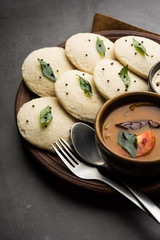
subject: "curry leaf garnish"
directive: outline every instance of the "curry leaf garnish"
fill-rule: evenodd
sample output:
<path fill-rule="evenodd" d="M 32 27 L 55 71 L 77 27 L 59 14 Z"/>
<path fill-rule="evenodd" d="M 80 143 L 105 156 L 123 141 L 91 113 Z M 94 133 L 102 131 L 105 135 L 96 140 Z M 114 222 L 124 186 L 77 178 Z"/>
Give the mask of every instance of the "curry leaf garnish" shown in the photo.
<path fill-rule="evenodd" d="M 136 157 L 137 145 L 137 137 L 136 135 L 129 132 L 126 132 L 120 131 L 118 135 L 118 142 L 120 145 L 121 146 L 129 153 L 132 158 L 135 158 Z"/>
<path fill-rule="evenodd" d="M 41 109 L 40 116 L 40 121 L 42 125 L 46 125 L 51 122 L 51 121 L 53 118 L 51 110 L 51 107 L 48 105 L 47 107 L 42 110 Z"/>
<path fill-rule="evenodd" d="M 131 82 L 130 78 L 128 74 L 128 65 L 127 65 L 123 67 L 120 72 L 120 77 L 124 83 L 127 90 L 129 87 Z"/>
<path fill-rule="evenodd" d="M 41 66 L 41 70 L 44 76 L 51 80 L 55 82 L 56 80 L 55 76 L 51 67 L 50 64 L 49 64 L 44 61 L 42 60 L 44 59 L 39 59 L 38 57 L 38 60 Z"/>
<path fill-rule="evenodd" d="M 149 56 L 146 51 L 146 49 L 143 44 L 138 42 L 138 41 L 133 38 L 132 38 L 133 40 L 133 44 L 137 51 L 138 52 L 142 54 L 147 54 L 145 55 Z"/>
<path fill-rule="evenodd" d="M 81 89 L 87 94 L 90 96 L 93 96 L 92 89 L 92 88 L 89 82 L 80 76 L 76 74 L 79 78 L 80 84 Z"/>
<path fill-rule="evenodd" d="M 106 50 L 105 46 L 102 39 L 101 41 L 97 36 L 96 47 L 96 48 L 100 55 L 103 57 L 105 56 L 105 52 Z"/>

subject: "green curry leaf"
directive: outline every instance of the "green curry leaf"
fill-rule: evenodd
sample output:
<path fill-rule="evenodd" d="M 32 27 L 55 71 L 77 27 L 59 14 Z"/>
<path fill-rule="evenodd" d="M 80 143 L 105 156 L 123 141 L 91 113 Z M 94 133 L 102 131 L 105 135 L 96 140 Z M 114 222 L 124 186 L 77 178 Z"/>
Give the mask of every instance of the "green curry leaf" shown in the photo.
<path fill-rule="evenodd" d="M 89 82 L 83 78 L 81 76 L 77 75 L 79 77 L 80 85 L 81 89 L 87 94 L 90 96 L 93 96 L 92 89 L 92 88 Z"/>
<path fill-rule="evenodd" d="M 136 157 L 137 145 L 137 137 L 136 135 L 129 132 L 126 132 L 120 131 L 118 135 L 118 142 L 120 145 L 121 146 L 129 153 L 132 158 L 135 158 Z"/>
<path fill-rule="evenodd" d="M 106 50 L 105 46 L 102 39 L 101 41 L 97 36 L 96 47 L 96 48 L 100 55 L 103 57 L 105 56 L 105 52 Z"/>
<path fill-rule="evenodd" d="M 44 76 L 51 80 L 55 82 L 56 80 L 55 76 L 51 67 L 50 64 L 49 64 L 44 61 L 42 60 L 44 59 L 39 59 L 38 57 L 38 60 L 41 66 L 41 70 Z"/>
<path fill-rule="evenodd" d="M 127 89 L 128 89 L 131 83 L 130 76 L 129 78 L 128 71 L 128 65 L 127 65 L 123 67 L 120 72 L 120 77 L 124 83 L 126 88 Z"/>
<path fill-rule="evenodd" d="M 133 38 L 133 44 L 137 51 L 138 52 L 142 54 L 146 54 L 145 55 L 149 56 L 146 51 L 146 49 L 143 44 L 138 42 L 138 41 Z"/>
<path fill-rule="evenodd" d="M 53 118 L 51 110 L 51 107 L 48 105 L 47 107 L 42 110 L 41 109 L 40 116 L 40 121 L 42 125 L 42 126 L 46 125 L 51 122 L 51 121 Z"/>

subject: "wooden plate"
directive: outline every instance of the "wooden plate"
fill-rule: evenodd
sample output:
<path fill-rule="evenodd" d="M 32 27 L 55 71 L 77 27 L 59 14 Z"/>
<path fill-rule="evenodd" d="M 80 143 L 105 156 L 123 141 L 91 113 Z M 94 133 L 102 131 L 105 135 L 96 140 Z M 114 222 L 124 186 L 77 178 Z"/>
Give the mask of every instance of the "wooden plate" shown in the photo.
<path fill-rule="evenodd" d="M 93 191 L 102 193 L 107 194 L 115 194 L 115 192 L 111 188 L 104 184 L 100 182 L 96 181 L 89 181 L 80 179 L 73 175 L 64 165 L 58 156 L 55 155 L 46 151 L 39 149 L 33 146 L 27 142 L 23 139 L 24 144 L 27 149 L 34 158 L 38 161 L 46 168 L 54 174 L 62 179 L 79 187 Z M 114 42 L 116 40 L 120 37 L 127 35 L 134 35 L 146 37 L 151 39 L 159 43 L 160 43 L 160 37 L 153 34 L 146 33 L 133 31 L 121 30 L 112 30 L 114 31 L 108 30 L 110 31 L 97 32 L 100 34 L 108 38 L 112 41 Z M 35 98 L 39 97 L 29 91 L 22 80 L 18 89 L 15 102 L 15 117 L 16 117 L 19 109 L 24 103 L 34 98 Z M 158 195 L 160 191 L 160 176 L 154 179 L 153 178 L 146 181 L 141 182 L 143 181 L 138 180 L 136 184 L 139 189 L 145 193 Z M 63 43 L 56 46 L 64 47 L 66 43 Z"/>

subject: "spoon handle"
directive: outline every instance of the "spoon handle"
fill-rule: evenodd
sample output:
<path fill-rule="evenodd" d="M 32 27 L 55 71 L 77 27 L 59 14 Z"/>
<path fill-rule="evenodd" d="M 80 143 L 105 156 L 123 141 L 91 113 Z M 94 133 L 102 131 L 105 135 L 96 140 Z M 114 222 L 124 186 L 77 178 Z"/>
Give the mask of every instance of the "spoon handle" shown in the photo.
<path fill-rule="evenodd" d="M 126 183 L 121 180 L 120 179 L 120 183 L 123 183 L 123 185 L 120 184 L 115 181 L 114 180 L 112 184 L 112 179 L 110 182 L 110 186 L 111 186 L 123 195 L 127 197 L 130 200 L 142 210 L 150 215 L 156 222 L 160 223 L 160 209 L 145 195 L 132 187 L 128 186 Z M 107 184 L 108 184 L 108 179 L 104 176 L 101 173 L 101 177 L 98 179 Z M 124 185 L 125 187 L 125 188 L 123 187 Z M 129 194 L 131 193 L 132 195 Z"/>
<path fill-rule="evenodd" d="M 150 215 L 159 223 L 160 223 L 160 208 L 153 203 L 148 197 L 136 189 L 130 186 L 128 186 L 125 182 L 124 184 L 127 188 L 134 196 L 137 200 L 143 207 L 146 211 Z"/>
<path fill-rule="evenodd" d="M 122 183 L 126 188 L 128 190 L 129 190 L 144 210 L 151 216 L 159 223 L 160 223 L 160 208 L 153 203 L 147 196 L 133 187 L 128 185 L 123 179 L 118 177 L 117 175 L 110 167 L 110 166 L 104 164 L 104 167 L 107 168 L 110 173 L 116 178 L 118 182 Z"/>
<path fill-rule="evenodd" d="M 113 179 L 105 177 L 105 176 L 100 173 L 99 174 L 95 179 L 103 182 L 108 185 L 115 190 L 124 196 L 132 202 L 138 207 L 145 212 L 146 212 L 146 211 L 136 198 L 134 196 L 130 190 L 128 189 L 127 188 L 125 185 L 120 182 L 120 183 L 113 178 Z"/>

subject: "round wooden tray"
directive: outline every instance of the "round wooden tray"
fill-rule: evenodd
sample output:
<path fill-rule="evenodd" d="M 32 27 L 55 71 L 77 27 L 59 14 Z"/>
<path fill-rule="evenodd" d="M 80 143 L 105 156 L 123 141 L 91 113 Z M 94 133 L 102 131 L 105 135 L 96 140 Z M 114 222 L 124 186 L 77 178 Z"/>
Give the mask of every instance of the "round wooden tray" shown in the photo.
<path fill-rule="evenodd" d="M 72 174 L 63 163 L 58 156 L 54 155 L 54 154 L 37 148 L 33 146 L 24 140 L 23 141 L 25 145 L 25 146 L 32 156 L 38 161 L 46 168 L 54 174 L 62 179 L 79 187 L 93 191 L 102 193 L 107 194 L 115 194 L 115 191 L 103 183 L 96 181 L 89 181 L 80 179 Z M 151 39 L 159 43 L 160 43 L 160 37 L 153 34 L 150 34 L 141 32 L 121 30 L 112 30 L 114 31 L 108 30 L 110 31 L 97 32 L 100 34 L 108 38 L 112 41 L 114 42 L 116 40 L 120 37 L 127 35 L 134 35 L 146 37 Z M 34 98 L 35 98 L 39 97 L 30 92 L 22 80 L 18 89 L 15 102 L 15 117 L 16 117 L 19 109 L 24 103 Z M 138 189 L 145 193 L 157 195 L 160 194 L 160 176 L 153 179 L 153 178 L 143 182 L 139 179 L 136 183 Z M 64 47 L 66 43 L 63 43 L 56 46 Z"/>

